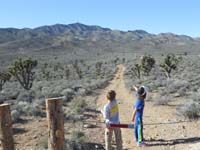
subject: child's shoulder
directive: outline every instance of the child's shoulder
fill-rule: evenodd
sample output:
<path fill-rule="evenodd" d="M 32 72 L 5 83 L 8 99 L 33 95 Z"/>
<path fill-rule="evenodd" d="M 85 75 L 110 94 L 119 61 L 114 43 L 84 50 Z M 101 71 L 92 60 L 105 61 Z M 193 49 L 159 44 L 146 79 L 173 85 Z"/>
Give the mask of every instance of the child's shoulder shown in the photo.
<path fill-rule="evenodd" d="M 104 106 L 104 108 L 109 107 L 110 103 L 111 102 L 107 102 Z"/>

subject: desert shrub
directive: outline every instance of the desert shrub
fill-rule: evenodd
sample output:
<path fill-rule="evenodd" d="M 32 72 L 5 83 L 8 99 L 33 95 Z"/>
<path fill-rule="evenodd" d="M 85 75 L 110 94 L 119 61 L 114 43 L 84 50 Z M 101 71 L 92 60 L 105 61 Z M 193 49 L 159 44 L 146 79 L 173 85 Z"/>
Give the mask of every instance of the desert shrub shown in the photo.
<path fill-rule="evenodd" d="M 167 80 L 167 82 L 165 86 L 165 90 L 170 94 L 178 93 L 180 97 L 181 96 L 185 96 L 190 87 L 190 86 L 189 82 L 181 80 L 174 80 L 170 79 L 172 80 Z"/>
<path fill-rule="evenodd" d="M 148 92 L 153 92 L 151 91 L 157 90 L 157 87 L 154 82 L 150 82 L 152 83 L 146 84 L 146 87 L 148 87 Z"/>
<path fill-rule="evenodd" d="M 192 93 L 192 97 L 193 101 L 199 103 L 200 105 L 200 92 L 199 94 L 200 90 L 199 88 L 196 93 Z"/>
<path fill-rule="evenodd" d="M 178 89 L 183 88 L 183 87 L 188 89 L 190 86 L 190 84 L 186 81 L 180 80 L 176 80 L 172 82 L 174 83 L 170 84 L 173 85 L 174 89 Z"/>
<path fill-rule="evenodd" d="M 185 118 L 192 119 L 196 119 L 200 117 L 200 104 L 194 101 L 190 101 L 192 102 L 189 102 L 177 108 L 177 111 L 178 115 L 184 116 Z"/>
<path fill-rule="evenodd" d="M 180 97 L 186 96 L 187 94 L 188 89 L 186 87 L 182 87 L 177 91 Z"/>
<path fill-rule="evenodd" d="M 46 104 L 45 103 L 45 97 L 41 97 L 43 98 L 38 98 L 34 99 L 33 103 L 36 104 L 41 107 L 44 108 Z"/>
<path fill-rule="evenodd" d="M 48 138 L 49 137 L 46 136 L 42 137 L 39 141 L 38 146 L 43 149 L 45 150 L 48 149 Z"/>
<path fill-rule="evenodd" d="M 86 141 L 87 139 L 86 134 L 85 136 L 84 132 L 78 131 L 73 131 L 71 134 L 71 140 L 76 142 L 77 143 L 82 143 Z"/>
<path fill-rule="evenodd" d="M 69 88 L 65 89 L 61 92 L 62 97 L 63 95 L 64 97 L 63 101 L 64 100 L 63 102 L 66 103 L 64 102 L 69 102 L 73 97 L 75 94 L 74 90 L 73 90 Z"/>
<path fill-rule="evenodd" d="M 17 98 L 17 101 L 19 101 L 30 102 L 28 103 L 32 102 L 35 97 L 35 95 L 34 91 L 23 91 L 25 90 L 21 91 Z"/>
<path fill-rule="evenodd" d="M 194 93 L 192 93 L 192 97 L 191 101 L 189 98 L 188 102 L 187 102 L 179 107 L 177 109 L 177 114 L 186 117 L 184 118 L 192 119 L 196 119 L 200 117 L 200 98 L 199 89 L 198 92 Z"/>
<path fill-rule="evenodd" d="M 20 92 L 19 90 L 12 88 L 8 88 L 4 89 L 2 92 L 1 90 L 0 97 L 3 98 L 4 100 L 17 99 L 18 96 Z"/>
<path fill-rule="evenodd" d="M 19 102 L 15 105 L 13 106 L 12 110 L 16 110 L 20 115 L 31 116 L 44 116 L 44 112 L 42 110 L 41 106 L 40 106 L 36 103 L 30 103 L 21 101 Z"/>
<path fill-rule="evenodd" d="M 59 97 L 62 95 L 58 92 L 60 91 L 55 91 L 54 88 L 50 87 L 43 87 L 42 90 L 42 94 L 46 96 L 45 97 L 51 98 L 55 97 Z"/>
<path fill-rule="evenodd" d="M 88 106 L 85 100 L 80 98 L 75 98 L 72 100 L 71 107 L 72 108 L 74 112 L 80 114 L 84 112 Z"/>
<path fill-rule="evenodd" d="M 16 123 L 21 119 L 20 116 L 21 116 L 20 112 L 16 110 L 12 110 L 11 113 L 11 117 L 12 123 Z"/>
<path fill-rule="evenodd" d="M 171 100 L 172 99 L 171 96 L 167 95 L 165 95 L 162 93 L 158 94 L 158 95 L 154 100 L 154 105 L 168 105 L 168 104 Z"/>
<path fill-rule="evenodd" d="M 161 78 L 156 78 L 158 79 L 154 81 L 156 87 L 160 87 L 165 86 L 167 85 L 166 81 L 167 82 L 165 79 Z"/>

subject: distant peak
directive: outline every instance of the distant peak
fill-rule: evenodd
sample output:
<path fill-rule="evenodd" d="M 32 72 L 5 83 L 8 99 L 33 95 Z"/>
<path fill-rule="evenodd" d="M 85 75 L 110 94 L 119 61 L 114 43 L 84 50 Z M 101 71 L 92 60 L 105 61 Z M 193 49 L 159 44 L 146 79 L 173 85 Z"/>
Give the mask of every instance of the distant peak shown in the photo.
<path fill-rule="evenodd" d="M 149 34 L 147 31 L 143 30 L 135 30 L 131 31 L 133 30 L 128 30 L 128 32 L 130 32 L 138 34 Z"/>

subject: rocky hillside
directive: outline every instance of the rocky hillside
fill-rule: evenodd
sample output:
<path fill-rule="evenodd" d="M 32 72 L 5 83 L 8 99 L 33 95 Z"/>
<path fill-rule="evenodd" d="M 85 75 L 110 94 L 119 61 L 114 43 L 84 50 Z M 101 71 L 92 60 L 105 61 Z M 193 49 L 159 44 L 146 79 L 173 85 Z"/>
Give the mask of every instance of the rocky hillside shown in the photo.
<path fill-rule="evenodd" d="M 15 54 L 40 53 L 44 53 L 52 51 L 63 52 L 73 52 L 79 50 L 90 52 L 98 52 L 98 53 L 107 51 L 108 52 L 132 52 L 136 51 L 155 52 L 173 52 L 175 51 L 181 53 L 187 52 L 188 53 L 198 53 L 200 50 L 200 38 L 194 38 L 184 35 L 176 35 L 172 33 L 151 34 L 147 32 L 142 30 L 128 31 L 127 32 L 116 30 L 112 30 L 108 28 L 104 28 L 97 26 L 90 26 L 78 23 L 66 25 L 58 24 L 50 26 L 43 26 L 36 28 L 32 29 L 26 28 L 22 29 L 8 28 L 0 29 L 0 52 L 8 54 L 9 53 Z"/>

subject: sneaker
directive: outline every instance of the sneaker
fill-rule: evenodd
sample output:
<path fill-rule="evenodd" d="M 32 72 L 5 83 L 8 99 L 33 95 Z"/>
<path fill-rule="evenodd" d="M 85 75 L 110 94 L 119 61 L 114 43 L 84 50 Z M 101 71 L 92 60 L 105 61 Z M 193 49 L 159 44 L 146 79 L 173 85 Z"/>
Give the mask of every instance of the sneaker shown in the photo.
<path fill-rule="evenodd" d="M 148 146 L 145 142 L 141 142 L 137 144 L 138 147 L 147 146 Z"/>

